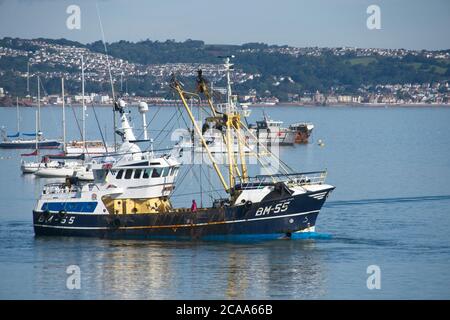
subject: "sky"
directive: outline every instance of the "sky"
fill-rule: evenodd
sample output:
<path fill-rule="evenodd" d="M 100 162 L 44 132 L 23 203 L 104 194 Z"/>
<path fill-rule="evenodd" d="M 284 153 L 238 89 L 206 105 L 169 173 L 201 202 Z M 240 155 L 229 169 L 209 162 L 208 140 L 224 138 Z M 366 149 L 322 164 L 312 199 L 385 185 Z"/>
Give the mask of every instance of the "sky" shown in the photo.
<path fill-rule="evenodd" d="M 167 39 L 182 41 L 189 39 L 202 40 L 209 44 L 239 44 L 253 42 L 304 47 L 310 46 L 329 47 L 349 46 L 367 48 L 397 48 L 434 50 L 443 49 L 450 49 L 450 1 L 446 0 L 249 0 L 230 0 L 224 1 L 208 0 L 18 0 L 0 0 L 0 37 L 44 38 L 65 38 L 85 43 L 102 39 L 98 14 L 100 14 L 106 41 L 111 42 L 121 40 L 136 41 L 148 39 L 163 41 Z M 80 29 L 69 29 L 65 24 L 70 15 L 65 11 L 69 5 L 78 5 L 80 9 Z M 380 29 L 369 29 L 366 22 L 370 15 L 366 12 L 369 5 L 378 5 L 380 9 Z"/>

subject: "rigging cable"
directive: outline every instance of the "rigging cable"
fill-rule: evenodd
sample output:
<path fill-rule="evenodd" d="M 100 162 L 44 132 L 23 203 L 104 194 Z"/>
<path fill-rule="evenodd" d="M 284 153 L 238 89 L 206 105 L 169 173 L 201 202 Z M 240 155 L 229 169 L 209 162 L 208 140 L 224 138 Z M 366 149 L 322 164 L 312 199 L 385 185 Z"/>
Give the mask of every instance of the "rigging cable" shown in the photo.
<path fill-rule="evenodd" d="M 109 76 L 112 93 L 112 100 L 115 101 L 115 93 L 114 86 L 111 69 L 109 57 L 106 43 L 104 31 L 102 22 L 99 9 L 98 2 L 97 0 L 96 3 L 96 9 L 99 22 L 99 24 L 102 36 L 102 41 L 104 46 L 105 54 L 107 62 Z M 117 151 L 117 145 L 116 128 L 117 130 L 116 123 L 116 114 L 115 107 L 114 105 L 113 112 L 114 132 L 113 137 L 114 135 L 114 150 Z"/>
<path fill-rule="evenodd" d="M 106 154 L 108 154 L 108 150 L 106 142 L 100 125 L 97 115 L 96 110 L 93 103 L 92 102 L 91 106 L 93 110 L 95 118 L 97 123 L 98 129 L 99 129 L 103 144 L 104 145 Z"/>

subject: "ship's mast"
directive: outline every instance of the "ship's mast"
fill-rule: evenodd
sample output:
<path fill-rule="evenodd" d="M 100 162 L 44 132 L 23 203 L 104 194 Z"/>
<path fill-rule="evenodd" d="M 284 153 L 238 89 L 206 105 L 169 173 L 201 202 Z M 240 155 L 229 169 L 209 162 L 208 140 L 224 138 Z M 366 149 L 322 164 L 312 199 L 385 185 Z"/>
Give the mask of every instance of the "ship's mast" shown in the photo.
<path fill-rule="evenodd" d="M 181 84 L 175 79 L 172 80 L 172 87 L 176 90 L 180 97 L 197 134 L 200 138 L 202 144 L 207 153 L 220 180 L 225 190 L 230 194 L 236 182 L 236 178 L 240 178 L 241 182 L 246 182 L 248 179 L 247 169 L 245 161 L 244 148 L 244 137 L 239 131 L 245 126 L 241 125 L 240 114 L 237 112 L 231 88 L 231 71 L 233 66 L 230 62 L 230 57 L 225 57 L 224 65 L 226 74 L 227 88 L 226 108 L 224 114 L 219 114 L 214 106 L 205 81 L 202 76 L 201 69 L 198 73 L 198 91 L 204 93 L 207 98 L 213 115 L 212 119 L 222 126 L 226 126 L 226 134 L 222 135 L 227 147 L 229 182 L 226 182 L 214 158 L 211 153 L 203 135 L 195 120 L 191 109 L 186 100 L 185 94 L 190 94 L 182 90 Z M 237 136 L 239 144 L 239 153 L 241 161 L 241 170 L 239 170 L 235 153 L 233 149 L 235 136 Z"/>
<path fill-rule="evenodd" d="M 172 81 L 171 85 L 174 90 L 176 90 L 180 97 L 185 108 L 197 134 L 199 137 L 203 146 L 207 152 L 209 158 L 222 184 L 226 192 L 231 192 L 230 187 L 225 180 L 208 146 L 200 128 L 199 127 L 189 106 L 186 100 L 185 93 L 182 88 L 180 83 L 174 78 Z"/>
<path fill-rule="evenodd" d="M 35 139 L 36 155 L 36 159 L 37 159 L 39 151 L 39 147 L 38 134 L 38 111 L 35 111 L 35 135 L 36 135 Z"/>
<path fill-rule="evenodd" d="M 232 94 L 231 83 L 231 76 L 230 74 L 233 67 L 233 64 L 230 63 L 230 57 L 225 57 L 224 65 L 226 74 L 227 86 L 227 113 L 231 113 L 235 111 L 235 108 Z"/>
<path fill-rule="evenodd" d="M 203 93 L 207 99 L 208 103 L 209 106 L 213 116 L 215 117 L 217 116 L 217 112 L 213 104 L 212 96 L 211 93 L 213 93 L 212 88 L 210 94 L 206 81 L 203 77 L 201 68 L 196 72 L 198 73 L 197 82 L 197 90 L 199 93 Z"/>
<path fill-rule="evenodd" d="M 64 82 L 64 77 L 61 78 L 62 96 L 62 118 L 63 136 L 63 151 L 66 151 L 66 126 L 65 107 L 65 101 Z"/>
<path fill-rule="evenodd" d="M 38 90 L 38 110 L 35 111 L 35 144 L 37 152 L 36 153 L 36 159 L 37 161 L 39 150 L 39 142 L 40 122 L 40 78 L 41 77 L 37 76 Z"/>
<path fill-rule="evenodd" d="M 20 133 L 20 119 L 19 110 L 18 97 L 16 97 L 16 105 L 17 121 L 17 132 Z"/>
<path fill-rule="evenodd" d="M 239 174 L 237 163 L 237 159 L 234 158 L 234 151 L 230 152 L 231 156 L 230 158 L 234 163 L 234 168 L 237 174 L 242 182 L 246 182 L 248 178 L 248 172 L 245 160 L 245 154 L 243 138 L 241 134 L 242 129 L 240 115 L 236 107 L 235 101 L 235 97 L 232 92 L 232 86 L 231 73 L 234 67 L 234 66 L 231 62 L 231 58 L 234 58 L 234 56 L 225 56 L 224 59 L 224 64 L 226 76 L 227 88 L 227 107 L 226 107 L 228 115 L 227 128 L 228 132 L 235 132 L 237 137 L 238 145 L 238 151 L 241 164 L 241 173 Z M 234 141 L 232 140 L 230 135 L 228 141 L 229 148 L 234 145 Z M 230 172 L 233 172 L 231 168 L 230 166 Z M 229 165 L 232 165 L 231 161 Z"/>
<path fill-rule="evenodd" d="M 225 57 L 224 63 L 226 75 L 227 87 L 227 96 L 226 101 L 225 112 L 218 112 L 212 102 L 205 80 L 203 79 L 201 70 L 198 71 L 197 88 L 198 92 L 204 93 L 207 98 L 214 116 L 207 119 L 215 122 L 218 127 L 227 127 L 227 132 L 223 134 L 223 139 L 227 146 L 229 179 L 229 185 L 225 180 L 216 162 L 211 153 L 203 135 L 195 120 L 191 109 L 187 102 L 185 95 L 196 95 L 196 94 L 184 91 L 180 82 L 173 77 L 171 83 L 171 87 L 177 92 L 181 99 L 184 106 L 188 113 L 195 130 L 201 141 L 225 190 L 232 195 L 236 178 L 239 178 L 242 184 L 248 182 L 248 172 L 245 160 L 245 147 L 250 148 L 249 142 L 247 140 L 247 134 L 257 142 L 258 137 L 250 131 L 246 124 L 241 121 L 241 114 L 237 109 L 235 96 L 232 94 L 231 85 L 231 73 L 233 65 L 230 62 L 230 57 Z M 280 165 L 279 169 L 285 174 L 289 174 L 292 170 L 284 163 L 265 146 L 260 144 L 266 155 L 262 155 L 257 152 L 255 157 L 259 164 L 264 167 L 269 168 L 273 160 L 277 161 Z M 234 150 L 232 148 L 233 142 L 231 133 L 233 132 L 237 139 L 239 148 L 238 151 L 241 163 L 240 170 L 238 165 Z M 274 182 L 276 178 L 271 178 Z"/>
<path fill-rule="evenodd" d="M 82 83 L 82 136 L 83 152 L 86 152 L 86 138 L 85 133 L 86 135 L 85 116 L 85 92 L 84 73 L 84 60 L 82 55 L 81 57 L 81 63 Z"/>
<path fill-rule="evenodd" d="M 41 115 L 40 104 L 41 100 L 40 93 L 40 78 L 38 75 L 37 79 L 38 87 L 38 102 L 37 119 L 37 134 L 36 139 L 38 139 L 38 136 L 41 131 L 40 119 Z"/>

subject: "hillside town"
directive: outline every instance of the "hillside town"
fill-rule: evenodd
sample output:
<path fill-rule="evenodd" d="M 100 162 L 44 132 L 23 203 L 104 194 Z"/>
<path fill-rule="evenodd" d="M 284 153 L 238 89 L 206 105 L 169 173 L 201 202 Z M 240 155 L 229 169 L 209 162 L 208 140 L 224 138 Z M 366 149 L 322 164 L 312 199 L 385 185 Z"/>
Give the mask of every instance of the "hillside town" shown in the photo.
<path fill-rule="evenodd" d="M 0 58 L 25 58 L 26 66 L 20 70 L 16 69 L 12 71 L 15 77 L 29 80 L 38 76 L 44 79 L 58 79 L 63 77 L 68 81 L 81 82 L 81 58 L 83 56 L 86 82 L 95 83 L 110 83 L 110 72 L 114 83 L 118 84 L 126 97 L 133 102 L 145 100 L 150 103 L 159 104 L 170 104 L 175 102 L 162 93 L 168 88 L 168 80 L 173 73 L 181 77 L 191 77 L 199 68 L 213 85 L 222 81 L 225 75 L 220 64 L 202 63 L 188 63 L 142 64 L 134 63 L 105 54 L 92 51 L 85 47 L 57 44 L 41 40 L 20 40 L 19 45 L 15 44 L 15 48 L 0 46 Z M 383 84 L 361 85 L 354 94 L 343 94 L 339 87 L 332 87 L 326 92 L 313 91 L 289 92 L 286 100 L 281 101 L 267 89 L 263 91 L 251 87 L 239 92 L 239 100 L 244 103 L 252 104 L 271 105 L 286 103 L 298 105 L 381 105 L 450 104 L 450 95 L 449 80 L 429 83 Z M 357 57 L 385 56 L 402 59 L 408 55 L 420 56 L 426 58 L 450 60 L 450 51 L 417 51 L 402 49 L 367 49 L 346 47 L 338 48 L 320 48 L 316 47 L 304 48 L 255 45 L 242 46 L 239 52 L 259 52 L 276 53 L 294 56 L 320 56 L 328 53 L 337 56 L 352 54 Z M 126 88 L 128 78 L 149 77 L 160 90 L 149 92 L 147 96 L 139 96 Z M 84 96 L 85 103 L 110 104 L 112 99 L 110 92 L 90 92 Z M 248 73 L 237 67 L 234 72 L 233 82 L 239 85 L 262 77 L 261 73 Z M 48 94 L 44 94 L 41 103 L 46 104 L 62 104 L 59 94 Z M 12 94 L 2 87 L 0 82 L 0 104 L 7 105 L 12 101 Z M 282 82 L 295 83 L 291 76 L 278 76 L 273 78 L 272 88 L 277 88 Z M 80 103 L 83 99 L 81 93 L 72 94 L 68 93 L 66 103 Z M 27 96 L 20 99 L 23 104 L 36 104 L 36 93 L 28 92 Z M 0 75 L 4 75 L 6 70 L 0 69 Z M 46 65 L 46 70 L 35 67 Z M 22 45 L 24 49 L 16 49 Z"/>
<path fill-rule="evenodd" d="M 252 90 L 246 95 L 239 96 L 239 101 L 246 104 L 258 106 L 259 105 L 266 106 L 283 104 L 298 105 L 334 106 L 343 105 L 365 106 L 388 105 L 450 105 L 450 89 L 448 83 L 442 84 L 438 83 L 432 85 L 428 84 L 418 85 L 419 84 L 396 85 L 379 85 L 373 88 L 361 88 L 361 95 L 347 95 L 325 94 L 318 92 L 312 93 L 306 92 L 302 94 L 292 95 L 288 101 L 281 101 L 275 97 L 258 97 L 256 91 Z M 181 102 L 161 96 L 146 97 L 126 94 L 122 97 L 129 102 L 136 104 L 141 101 L 156 105 L 172 105 Z M 100 105 L 111 105 L 113 97 L 109 94 L 88 93 L 83 97 L 86 104 L 94 103 Z M 55 94 L 50 94 L 41 97 L 41 103 L 45 105 L 62 105 L 62 96 Z M 65 98 L 65 103 L 70 104 L 81 104 L 83 99 L 81 94 L 67 95 Z M 30 96 L 20 99 L 20 104 L 27 105 L 37 104 L 37 96 Z M 8 93 L 4 89 L 0 87 L 0 100 L 8 97 Z M 11 98 L 8 103 L 3 104 L 12 106 L 13 99 Z M 217 91 L 221 91 L 219 87 Z"/>
<path fill-rule="evenodd" d="M 446 59 L 450 59 L 450 54 L 449 50 L 443 51 L 414 50 L 400 49 L 370 48 L 343 47 L 335 48 L 307 47 L 292 47 L 288 46 L 276 47 L 268 47 L 266 48 L 246 48 L 239 51 L 244 52 L 249 52 L 256 53 L 261 51 L 269 53 L 277 53 L 295 56 L 295 57 L 306 56 L 321 56 L 325 54 L 330 54 L 336 56 L 341 56 L 351 54 L 353 54 L 357 57 L 384 56 L 383 57 L 403 58 L 408 55 L 421 56 L 425 58 Z"/>

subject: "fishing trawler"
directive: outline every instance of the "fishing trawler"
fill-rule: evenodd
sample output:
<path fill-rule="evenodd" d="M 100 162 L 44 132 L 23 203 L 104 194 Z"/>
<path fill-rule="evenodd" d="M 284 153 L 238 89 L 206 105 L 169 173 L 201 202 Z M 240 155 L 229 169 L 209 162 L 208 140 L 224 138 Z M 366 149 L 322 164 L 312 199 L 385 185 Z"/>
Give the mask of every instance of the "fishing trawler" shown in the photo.
<path fill-rule="evenodd" d="M 149 239 L 231 239 L 236 237 L 253 238 L 293 238 L 297 233 L 314 231 L 317 217 L 322 206 L 334 187 L 325 183 L 326 171 L 299 173 L 294 172 L 280 160 L 279 173 L 249 176 L 243 147 L 248 143 L 242 131 L 248 131 L 247 125 L 242 122 L 240 113 L 235 110 L 231 97 L 231 90 L 228 90 L 226 111 L 219 113 L 210 100 L 206 83 L 201 79 L 200 88 L 210 102 L 211 116 L 219 126 L 227 127 L 224 137 L 228 149 L 227 178 L 212 154 L 187 102 L 187 97 L 193 94 L 184 90 L 182 84 L 173 76 L 170 87 L 180 96 L 182 104 L 199 138 L 227 196 L 214 199 L 211 206 L 205 207 L 188 206 L 174 207 L 170 200 L 175 189 L 177 173 L 185 165 L 178 161 L 179 155 L 175 149 L 170 153 L 158 155 L 151 151 L 142 151 L 136 143 L 123 108 L 117 101 L 114 109 L 121 113 L 122 146 L 116 156 L 99 159 L 92 166 L 95 179 L 94 183 L 82 184 L 70 180 L 63 184 L 50 184 L 45 187 L 33 211 L 33 222 L 36 235 L 67 236 L 79 236 L 132 239 L 140 238 Z M 265 148 L 265 152 L 258 156 L 258 162 L 269 170 L 275 155 Z M 240 149 L 239 155 L 231 151 L 232 138 L 237 138 Z M 229 57 L 225 57 L 225 68 L 228 78 L 232 68 Z"/>
<path fill-rule="evenodd" d="M 293 145 L 295 142 L 296 134 L 293 130 L 282 127 L 283 123 L 282 121 L 273 120 L 269 118 L 265 113 L 262 121 L 256 121 L 256 125 L 250 125 L 250 130 L 255 134 L 257 138 L 260 143 L 271 144 L 275 144 L 281 146 Z"/>
<path fill-rule="evenodd" d="M 308 143 L 309 142 L 309 138 L 311 135 L 315 125 L 309 122 L 300 122 L 298 123 L 290 124 L 289 129 L 295 132 L 296 133 L 295 138 L 295 143 L 302 144 Z"/>

